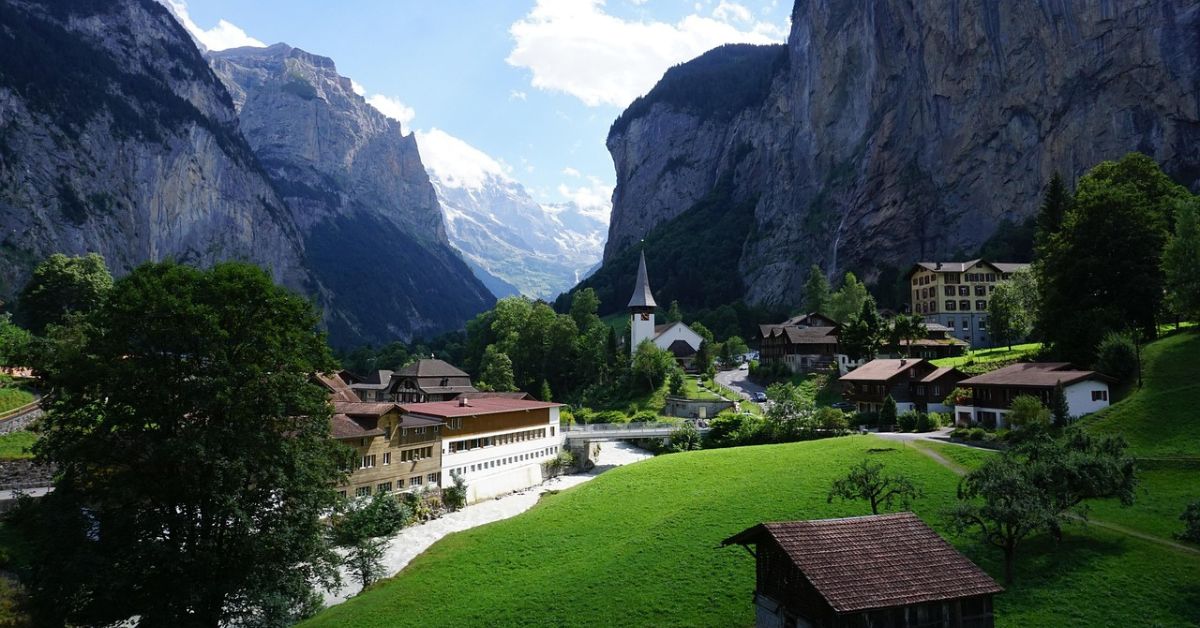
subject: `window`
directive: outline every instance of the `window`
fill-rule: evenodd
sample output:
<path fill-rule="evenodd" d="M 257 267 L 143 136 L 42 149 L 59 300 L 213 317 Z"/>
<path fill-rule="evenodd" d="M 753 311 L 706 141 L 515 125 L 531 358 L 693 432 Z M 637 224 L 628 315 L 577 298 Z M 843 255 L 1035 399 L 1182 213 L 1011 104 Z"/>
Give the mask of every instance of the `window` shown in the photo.
<path fill-rule="evenodd" d="M 416 476 L 410 479 L 410 486 L 414 487 L 422 485 L 422 480 L 421 476 Z"/>
<path fill-rule="evenodd" d="M 976 309 L 980 311 L 987 311 L 987 300 L 976 300 L 975 305 L 976 303 Z"/>
<path fill-rule="evenodd" d="M 413 430 L 415 434 L 424 434 L 427 428 L 423 427 L 417 427 Z"/>
<path fill-rule="evenodd" d="M 958 291 L 959 296 L 968 296 L 970 292 L 970 286 L 959 286 Z"/>
<path fill-rule="evenodd" d="M 960 310 L 965 311 L 970 310 L 970 300 L 960 300 L 958 305 Z"/>
<path fill-rule="evenodd" d="M 405 484 L 403 479 L 397 479 L 396 484 L 398 489 L 403 489 Z"/>
<path fill-rule="evenodd" d="M 996 274 L 994 273 L 988 273 L 986 276 L 986 281 L 989 282 L 995 282 L 996 280 Z"/>
<path fill-rule="evenodd" d="M 384 433 L 385 439 L 386 439 L 390 440 L 392 435 L 392 426 L 387 424 L 384 428 L 385 435 Z"/>
<path fill-rule="evenodd" d="M 987 286 L 983 285 L 976 285 L 974 289 L 974 296 L 987 296 Z"/>
<path fill-rule="evenodd" d="M 376 488 L 376 493 L 390 493 L 392 490 L 392 482 L 385 482 L 383 483 L 379 483 Z"/>
<path fill-rule="evenodd" d="M 438 481 L 438 473 L 427 474 L 426 478 L 427 482 L 431 484 L 436 484 Z"/>
<path fill-rule="evenodd" d="M 343 498 L 344 498 L 347 496 L 347 492 L 344 490 L 340 490 L 339 492 L 338 490 L 338 495 Z"/>
<path fill-rule="evenodd" d="M 550 436 L 553 437 L 555 436 L 555 432 L 556 428 L 552 426 L 550 429 Z"/>
<path fill-rule="evenodd" d="M 462 425 L 462 418 L 451 418 L 448 423 L 448 427 L 451 429 L 461 429 Z"/>
<path fill-rule="evenodd" d="M 383 455 L 383 459 L 382 464 L 386 466 L 391 464 L 391 452 L 385 452 Z"/>
<path fill-rule="evenodd" d="M 356 497 L 365 497 L 371 495 L 371 488 L 368 486 L 361 487 L 357 487 L 355 491 Z"/>
<path fill-rule="evenodd" d="M 944 296 L 955 296 L 956 291 L 954 287 L 948 285 L 944 287 Z"/>
<path fill-rule="evenodd" d="M 1108 401 L 1108 390 L 1093 390 L 1091 394 L 1092 401 Z"/>
<path fill-rule="evenodd" d="M 375 465 L 376 459 L 376 455 L 372 454 L 370 455 L 365 455 L 361 457 L 360 464 L 360 469 L 373 468 Z"/>
<path fill-rule="evenodd" d="M 964 318 L 961 322 L 961 327 L 962 331 L 966 332 L 970 331 L 970 323 L 969 319 Z"/>
<path fill-rule="evenodd" d="M 432 446 L 403 450 L 401 453 L 401 462 L 409 462 L 418 461 L 422 459 L 432 457 Z"/>
<path fill-rule="evenodd" d="M 987 330 L 987 321 L 986 317 L 981 317 L 978 321 L 978 328 L 981 332 Z"/>
<path fill-rule="evenodd" d="M 956 311 L 956 305 L 953 300 L 947 300 L 945 303 L 945 307 L 947 311 Z"/>

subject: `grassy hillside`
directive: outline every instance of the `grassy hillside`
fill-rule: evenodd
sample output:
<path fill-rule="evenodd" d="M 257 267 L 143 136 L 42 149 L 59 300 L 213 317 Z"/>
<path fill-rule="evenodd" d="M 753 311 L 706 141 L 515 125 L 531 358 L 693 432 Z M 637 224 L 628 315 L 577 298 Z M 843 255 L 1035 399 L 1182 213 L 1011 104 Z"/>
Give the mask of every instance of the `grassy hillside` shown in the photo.
<path fill-rule="evenodd" d="M 851 464 L 869 456 L 920 482 L 927 495 L 913 510 L 939 531 L 946 532 L 940 512 L 953 502 L 958 476 L 917 450 L 873 437 L 854 436 L 831 440 L 675 454 L 616 469 L 587 484 L 545 498 L 534 509 L 518 517 L 447 537 L 415 560 L 404 572 L 307 623 L 311 626 L 469 626 L 560 626 L 583 625 L 660 626 L 752 626 L 753 559 L 739 548 L 719 548 L 720 540 L 760 521 L 862 515 L 869 511 L 862 503 L 825 503 L 828 484 Z M 1032 541 L 1018 566 L 1018 583 L 997 599 L 998 626 L 1057 625 L 1178 625 L 1200 621 L 1200 558 L 1092 527 L 1070 529 L 1059 548 L 1043 537 Z M 951 540 L 992 574 L 999 573 L 999 556 L 967 536 Z"/>
<path fill-rule="evenodd" d="M 1189 330 L 1159 340 L 1146 346 L 1143 352 L 1143 387 L 1132 391 L 1127 397 L 1109 408 L 1086 419 L 1086 428 L 1096 433 L 1121 433 L 1139 457 L 1200 457 L 1200 368 L 1200 332 Z"/>

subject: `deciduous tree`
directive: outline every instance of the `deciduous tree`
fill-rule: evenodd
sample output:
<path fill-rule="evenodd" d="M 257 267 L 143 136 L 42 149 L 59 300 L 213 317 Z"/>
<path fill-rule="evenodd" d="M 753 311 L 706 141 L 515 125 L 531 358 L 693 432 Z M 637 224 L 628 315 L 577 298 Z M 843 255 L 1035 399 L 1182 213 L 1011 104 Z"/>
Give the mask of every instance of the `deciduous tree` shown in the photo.
<path fill-rule="evenodd" d="M 515 391 L 512 360 L 495 345 L 488 345 L 482 361 L 479 379 L 481 387 L 496 391 Z"/>
<path fill-rule="evenodd" d="M 1166 244 L 1163 254 L 1163 262 L 1168 300 L 1173 310 L 1178 314 L 1192 320 L 1200 320 L 1200 199 L 1192 198 L 1180 205 L 1177 212 L 1174 232 Z"/>
<path fill-rule="evenodd" d="M 836 497 L 845 500 L 863 500 L 869 502 L 872 514 L 879 514 L 880 509 L 890 510 L 897 501 L 902 508 L 908 509 L 912 501 L 923 496 L 922 490 L 906 476 L 898 473 L 886 474 L 882 463 L 865 459 L 858 464 L 852 467 L 846 477 L 837 479 L 832 483 L 826 502 L 831 503 Z"/>
<path fill-rule="evenodd" d="M 219 264 L 206 272 L 165 262 L 141 266 L 119 282 L 79 328 L 82 347 L 70 367 L 46 369 L 51 396 L 35 453 L 38 461 L 56 464 L 55 490 L 25 513 L 23 529 L 35 559 L 28 583 L 42 624 L 110 624 L 138 615 L 144 625 L 207 626 L 293 622 L 320 605 L 312 583 L 333 583 L 335 560 L 319 517 L 338 501 L 333 490 L 349 463 L 349 449 L 329 438 L 330 411 L 325 390 L 310 380 L 311 374 L 336 368 L 322 336 L 315 331 L 319 318 L 307 300 L 274 285 L 262 270 L 245 264 Z"/>
<path fill-rule="evenodd" d="M 805 284 L 804 313 L 817 313 L 828 315 L 831 309 L 831 287 L 825 274 L 817 264 L 811 265 L 809 276 Z"/>
<path fill-rule="evenodd" d="M 19 321 L 34 334 L 42 334 L 47 325 L 63 323 L 67 315 L 73 312 L 85 313 L 99 306 L 113 286 L 113 280 L 102 257 L 94 252 L 80 257 L 71 257 L 61 254 L 53 254 L 34 269 L 32 276 L 20 294 L 18 302 Z"/>
<path fill-rule="evenodd" d="M 828 316 L 839 322 L 845 322 L 862 311 L 863 303 L 870 297 L 867 289 L 852 272 L 846 272 L 841 287 L 831 296 Z"/>

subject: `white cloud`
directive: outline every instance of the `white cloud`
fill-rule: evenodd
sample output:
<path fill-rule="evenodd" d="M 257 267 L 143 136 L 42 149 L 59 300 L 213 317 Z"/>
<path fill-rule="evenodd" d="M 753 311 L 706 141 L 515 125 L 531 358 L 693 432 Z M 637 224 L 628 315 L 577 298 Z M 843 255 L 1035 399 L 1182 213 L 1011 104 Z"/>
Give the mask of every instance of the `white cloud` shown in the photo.
<path fill-rule="evenodd" d="M 580 171 L 574 168 L 570 167 L 565 167 L 563 170 L 563 174 L 574 178 L 578 178 L 582 176 Z"/>
<path fill-rule="evenodd" d="M 713 17 L 724 22 L 738 22 L 747 23 L 753 21 L 753 16 L 751 11 L 743 5 L 722 0 L 713 11 Z"/>
<path fill-rule="evenodd" d="M 516 100 L 525 101 L 527 100 L 527 93 L 523 91 L 517 90 L 511 90 L 509 96 L 509 100 L 512 101 Z"/>
<path fill-rule="evenodd" d="M 365 96 L 366 91 L 364 86 L 353 79 L 350 79 L 351 83 L 352 89 L 354 93 L 360 96 Z"/>
<path fill-rule="evenodd" d="M 740 18 L 741 5 L 722 1 L 711 18 L 694 13 L 674 24 L 654 21 L 630 21 L 605 13 L 603 0 L 538 0 L 532 11 L 509 28 L 516 43 L 506 60 L 511 65 L 532 70 L 531 84 L 536 88 L 570 94 L 590 106 L 609 105 L 624 108 L 636 97 L 647 92 L 669 67 L 693 58 L 717 46 L 728 43 L 776 43 L 786 38 L 786 29 L 772 22 L 753 22 L 748 11 L 743 25 L 737 26 L 716 17 L 718 11 L 728 18 Z"/>
<path fill-rule="evenodd" d="M 366 101 L 381 113 L 386 116 L 406 126 L 415 118 L 415 110 L 397 99 L 380 94 L 374 94 L 366 97 Z"/>
<path fill-rule="evenodd" d="M 462 140 L 437 128 L 426 131 L 417 131 L 417 141 L 422 160 L 427 170 L 436 174 L 439 179 L 449 187 L 481 188 L 487 183 L 489 178 L 496 178 L 506 181 L 512 181 L 508 175 L 511 168 Z"/>
<path fill-rule="evenodd" d="M 186 2 L 182 0 L 159 0 L 172 11 L 178 20 L 192 36 L 205 50 L 216 51 L 239 47 L 266 47 L 265 43 L 250 36 L 239 27 L 223 19 L 219 19 L 217 25 L 207 30 L 202 28 L 193 21 L 189 15 Z"/>
<path fill-rule="evenodd" d="M 587 185 L 574 187 L 564 184 L 560 184 L 557 189 L 558 194 L 566 198 L 576 206 L 582 214 L 607 224 L 610 216 L 612 207 L 611 202 L 613 187 L 596 177 L 590 175 L 587 179 Z"/>

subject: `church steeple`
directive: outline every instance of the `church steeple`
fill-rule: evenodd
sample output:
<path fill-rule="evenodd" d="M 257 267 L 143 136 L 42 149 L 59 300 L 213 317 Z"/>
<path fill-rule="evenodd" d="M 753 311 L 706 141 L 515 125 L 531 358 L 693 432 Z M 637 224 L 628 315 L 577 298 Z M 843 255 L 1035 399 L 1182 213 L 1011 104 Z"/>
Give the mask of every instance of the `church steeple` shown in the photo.
<path fill-rule="evenodd" d="M 628 305 L 629 308 L 655 308 L 656 304 L 651 291 L 648 279 L 645 257 L 644 252 L 641 252 L 635 289 Z"/>
<path fill-rule="evenodd" d="M 636 352 L 638 346 L 644 340 L 654 338 L 655 326 L 654 315 L 656 304 L 650 288 L 644 253 L 644 250 L 641 254 L 635 288 L 628 305 L 630 312 L 630 352 Z"/>

